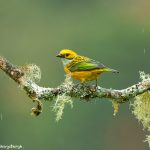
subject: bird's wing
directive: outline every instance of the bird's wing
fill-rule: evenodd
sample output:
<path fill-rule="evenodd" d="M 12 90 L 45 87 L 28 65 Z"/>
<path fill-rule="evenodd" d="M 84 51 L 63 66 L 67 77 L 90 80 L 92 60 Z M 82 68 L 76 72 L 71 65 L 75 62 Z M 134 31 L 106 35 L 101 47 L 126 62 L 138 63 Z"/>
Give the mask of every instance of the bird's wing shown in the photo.
<path fill-rule="evenodd" d="M 90 59 L 91 60 L 84 61 L 77 63 L 73 64 L 75 65 L 70 66 L 69 70 L 72 72 L 79 71 L 86 71 L 95 69 L 106 68 L 103 64 L 100 63 Z"/>

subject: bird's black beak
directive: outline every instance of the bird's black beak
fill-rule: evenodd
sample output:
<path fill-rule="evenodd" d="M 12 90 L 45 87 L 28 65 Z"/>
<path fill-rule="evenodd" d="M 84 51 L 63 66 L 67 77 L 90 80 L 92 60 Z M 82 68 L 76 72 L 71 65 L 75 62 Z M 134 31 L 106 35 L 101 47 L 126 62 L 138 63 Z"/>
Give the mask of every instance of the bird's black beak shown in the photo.
<path fill-rule="evenodd" d="M 57 54 L 59 55 L 55 55 L 57 56 L 55 57 L 64 58 L 61 54 Z"/>

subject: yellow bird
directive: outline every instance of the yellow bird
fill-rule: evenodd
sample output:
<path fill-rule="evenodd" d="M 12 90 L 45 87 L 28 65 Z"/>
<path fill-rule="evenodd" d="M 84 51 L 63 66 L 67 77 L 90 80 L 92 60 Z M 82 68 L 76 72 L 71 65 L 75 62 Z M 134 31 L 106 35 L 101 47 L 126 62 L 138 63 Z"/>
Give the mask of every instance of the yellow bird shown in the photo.
<path fill-rule="evenodd" d="M 64 71 L 65 69 L 66 74 L 70 74 L 72 78 L 79 80 L 83 83 L 87 81 L 89 81 L 96 80 L 96 86 L 97 84 L 97 80 L 100 75 L 101 73 L 105 72 L 109 72 L 118 73 L 118 71 L 113 69 L 111 69 L 105 66 L 101 63 L 87 57 L 78 55 L 77 53 L 72 50 L 66 49 L 62 49 L 57 56 L 61 58 L 64 66 Z"/>

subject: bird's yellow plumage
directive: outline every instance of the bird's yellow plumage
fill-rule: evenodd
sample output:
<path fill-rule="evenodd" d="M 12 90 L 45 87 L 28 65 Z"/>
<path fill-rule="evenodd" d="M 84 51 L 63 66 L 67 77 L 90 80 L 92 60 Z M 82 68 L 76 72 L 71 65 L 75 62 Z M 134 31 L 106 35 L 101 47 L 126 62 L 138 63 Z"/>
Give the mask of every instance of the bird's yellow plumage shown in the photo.
<path fill-rule="evenodd" d="M 87 81 L 96 80 L 96 82 L 101 73 L 106 72 L 119 72 L 117 71 L 109 68 L 105 66 L 99 62 L 98 62 L 87 57 L 78 55 L 77 53 L 71 50 L 67 49 L 62 49 L 57 56 L 61 58 L 64 66 L 64 71 L 65 69 L 66 74 L 70 74 L 72 78 L 74 78 L 81 81 L 82 83 Z"/>

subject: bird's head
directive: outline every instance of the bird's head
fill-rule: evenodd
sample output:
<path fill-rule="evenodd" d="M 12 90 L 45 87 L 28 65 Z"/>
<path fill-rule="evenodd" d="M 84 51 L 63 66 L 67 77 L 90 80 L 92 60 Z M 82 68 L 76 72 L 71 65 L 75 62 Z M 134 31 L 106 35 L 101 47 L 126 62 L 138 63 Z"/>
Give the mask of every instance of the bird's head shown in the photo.
<path fill-rule="evenodd" d="M 74 59 L 78 54 L 71 50 L 67 49 L 62 49 L 64 50 L 61 50 L 57 56 L 57 57 L 64 58 L 70 60 Z"/>

